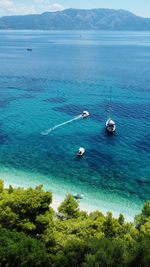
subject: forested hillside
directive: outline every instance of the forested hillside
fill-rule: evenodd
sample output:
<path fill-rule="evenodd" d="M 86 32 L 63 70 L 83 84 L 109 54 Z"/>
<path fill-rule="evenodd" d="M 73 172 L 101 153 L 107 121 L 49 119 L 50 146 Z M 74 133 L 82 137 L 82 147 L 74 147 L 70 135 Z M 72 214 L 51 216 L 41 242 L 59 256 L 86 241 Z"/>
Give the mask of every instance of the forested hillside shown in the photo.
<path fill-rule="evenodd" d="M 84 9 L 67 9 L 62 11 L 52 12 L 46 12 L 42 14 L 23 15 L 13 16 L 7 16 L 0 18 L 0 29 L 15 29 L 13 30 L 19 29 L 38 30 L 36 29 L 43 30 L 107 30 L 114 31 L 119 30 L 143 31 L 150 30 L 150 19 L 141 17 L 134 14 L 128 11 L 124 10 L 106 9 L 100 8 L 98 9 L 90 9 L 92 10 Z"/>
<path fill-rule="evenodd" d="M 83 267 L 88 266 L 137 266 L 148 267 L 150 262 L 150 200 L 145 204 L 141 213 L 135 217 L 135 223 L 124 222 L 124 217 L 121 213 L 118 219 L 112 217 L 111 211 L 105 217 L 100 211 L 92 212 L 88 215 L 86 211 L 80 211 L 78 201 L 75 200 L 71 194 L 68 194 L 60 206 L 56 214 L 50 205 L 52 202 L 52 193 L 43 191 L 42 184 L 34 189 L 30 188 L 26 189 L 20 188 L 15 189 L 11 185 L 8 189 L 4 189 L 3 182 L 1 179 L 0 184 L 0 266 L 58 266 L 62 267 L 75 266 Z"/>

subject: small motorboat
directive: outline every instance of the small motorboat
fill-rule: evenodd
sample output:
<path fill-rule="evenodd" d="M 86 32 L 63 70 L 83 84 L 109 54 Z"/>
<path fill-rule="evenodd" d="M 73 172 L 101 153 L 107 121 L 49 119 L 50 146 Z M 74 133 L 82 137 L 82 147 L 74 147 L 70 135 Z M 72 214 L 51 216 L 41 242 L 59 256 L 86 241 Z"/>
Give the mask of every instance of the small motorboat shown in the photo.
<path fill-rule="evenodd" d="M 73 193 L 73 197 L 76 199 L 83 199 L 84 195 L 82 194 L 75 193 L 74 195 Z"/>
<path fill-rule="evenodd" d="M 32 48 L 27 48 L 27 51 L 32 51 Z"/>
<path fill-rule="evenodd" d="M 85 149 L 81 147 L 80 146 L 78 153 L 77 154 L 78 156 L 82 156 L 85 152 Z"/>
<path fill-rule="evenodd" d="M 88 111 L 83 111 L 82 116 L 82 117 L 86 117 L 90 115 Z"/>

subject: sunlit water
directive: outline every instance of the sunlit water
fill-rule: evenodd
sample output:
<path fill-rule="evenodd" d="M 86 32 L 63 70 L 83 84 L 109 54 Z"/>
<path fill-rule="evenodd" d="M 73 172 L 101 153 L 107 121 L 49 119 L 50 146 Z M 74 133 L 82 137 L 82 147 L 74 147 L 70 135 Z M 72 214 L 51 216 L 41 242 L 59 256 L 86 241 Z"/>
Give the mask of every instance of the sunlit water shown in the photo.
<path fill-rule="evenodd" d="M 85 197 L 81 202 L 87 207 L 93 204 L 93 208 L 117 211 L 123 213 L 131 218 L 135 213 L 139 212 L 143 203 L 150 198 L 150 77 L 149 73 L 150 67 L 150 32 L 110 32 L 44 31 L 0 31 L 0 175 L 8 183 L 26 186 L 33 186 L 42 182 L 46 188 L 63 197 L 66 191 L 84 193 Z M 112 100 L 113 110 L 112 119 L 116 121 L 117 128 L 114 135 L 107 135 L 105 131 L 105 122 L 108 118 L 109 92 L 110 85 L 112 88 Z M 84 147 L 86 151 L 83 157 L 79 159 L 76 155 L 80 146 Z M 90 116 L 85 119 L 78 117 L 84 109 L 90 111 Z M 32 52 L 27 51 L 26 48 L 33 48 Z"/>

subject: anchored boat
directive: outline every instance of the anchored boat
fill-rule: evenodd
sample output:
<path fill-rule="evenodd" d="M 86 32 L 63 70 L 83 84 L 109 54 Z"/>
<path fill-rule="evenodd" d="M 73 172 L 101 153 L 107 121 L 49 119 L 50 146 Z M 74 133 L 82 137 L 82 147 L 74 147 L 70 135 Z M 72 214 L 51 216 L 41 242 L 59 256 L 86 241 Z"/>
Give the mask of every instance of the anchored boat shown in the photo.
<path fill-rule="evenodd" d="M 77 154 L 78 156 L 82 156 L 85 152 L 85 149 L 81 147 L 80 146 L 78 153 Z"/>
<path fill-rule="evenodd" d="M 73 193 L 73 197 L 76 199 L 81 199 L 85 196 L 82 194 L 75 193 L 74 195 Z"/>

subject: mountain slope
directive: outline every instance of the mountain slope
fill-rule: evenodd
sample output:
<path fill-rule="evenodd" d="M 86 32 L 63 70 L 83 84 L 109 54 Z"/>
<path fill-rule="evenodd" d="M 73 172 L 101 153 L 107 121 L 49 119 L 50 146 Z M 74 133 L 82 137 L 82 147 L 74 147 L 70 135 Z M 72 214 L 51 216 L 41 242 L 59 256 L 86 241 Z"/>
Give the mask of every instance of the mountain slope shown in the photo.
<path fill-rule="evenodd" d="M 150 18 L 144 18 L 137 16 L 130 12 L 125 10 L 103 9 L 95 9 L 89 10 L 83 9 L 66 9 L 66 10 L 54 12 L 46 12 L 42 14 L 29 15 L 19 16 L 8 16 L 0 18 L 0 29 L 33 29 L 50 30 L 150 30 Z"/>

